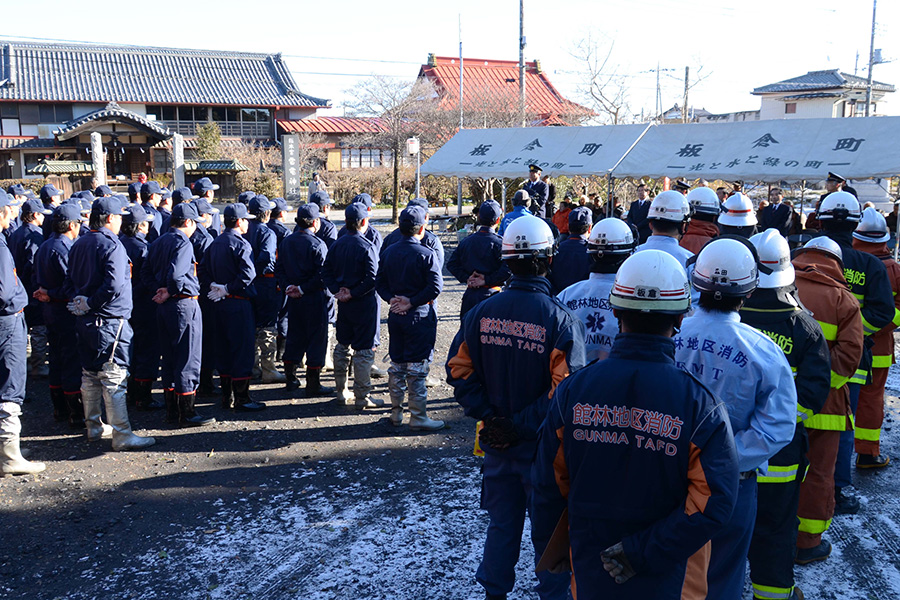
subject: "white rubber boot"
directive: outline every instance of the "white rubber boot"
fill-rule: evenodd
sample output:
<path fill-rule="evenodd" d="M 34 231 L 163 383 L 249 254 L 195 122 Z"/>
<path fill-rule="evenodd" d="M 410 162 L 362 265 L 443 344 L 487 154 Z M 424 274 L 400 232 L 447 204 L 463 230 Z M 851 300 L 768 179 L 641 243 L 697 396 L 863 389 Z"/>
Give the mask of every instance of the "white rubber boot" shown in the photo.
<path fill-rule="evenodd" d="M 0 473 L 7 475 L 17 475 L 34 474 L 44 471 L 46 467 L 45 463 L 27 461 L 21 454 L 20 443 L 21 423 L 19 417 L 21 409 L 18 404 L 11 402 L 2 402 L 0 406 Z"/>
<path fill-rule="evenodd" d="M 355 352 L 353 359 L 353 367 L 354 375 L 353 392 L 355 400 L 355 405 L 358 410 L 369 408 L 381 408 L 386 404 L 382 398 L 374 398 L 370 396 L 371 388 L 371 370 L 374 363 L 375 355 L 373 350 L 360 350 Z"/>
<path fill-rule="evenodd" d="M 83 371 L 82 382 L 82 401 L 83 405 L 87 438 L 89 443 L 112 438 L 112 426 L 102 422 L 102 413 L 103 391 L 96 373 Z"/>
<path fill-rule="evenodd" d="M 128 416 L 126 402 L 126 388 L 127 370 L 117 365 L 111 367 L 107 364 L 106 369 L 98 373 L 104 392 L 104 399 L 108 417 L 113 430 L 112 437 L 112 449 L 116 451 L 137 450 L 151 446 L 156 443 L 154 437 L 142 437 L 133 433 Z"/>
<path fill-rule="evenodd" d="M 287 380 L 284 374 L 277 369 L 275 362 L 275 357 L 277 350 L 277 332 L 275 328 L 261 328 L 257 337 L 258 348 L 260 360 L 261 379 L 262 383 L 286 383 Z"/>
<path fill-rule="evenodd" d="M 388 370 L 388 382 L 391 405 L 390 423 L 397 427 L 402 426 L 403 420 L 403 401 L 406 395 L 407 390 L 406 377 L 406 365 L 392 362 Z"/>
<path fill-rule="evenodd" d="M 430 419 L 426 413 L 427 391 L 426 383 L 429 367 L 428 360 L 420 363 L 411 363 L 407 364 L 408 369 L 407 384 L 409 392 L 409 400 L 410 416 L 409 425 L 410 429 L 418 431 L 437 431 L 445 428 L 445 421 Z"/>
<path fill-rule="evenodd" d="M 341 405 L 345 405 L 354 399 L 352 392 L 350 392 L 347 386 L 348 372 L 351 359 L 351 348 L 342 344 L 336 344 L 334 351 L 334 357 L 333 361 L 335 382 L 335 403 Z"/>

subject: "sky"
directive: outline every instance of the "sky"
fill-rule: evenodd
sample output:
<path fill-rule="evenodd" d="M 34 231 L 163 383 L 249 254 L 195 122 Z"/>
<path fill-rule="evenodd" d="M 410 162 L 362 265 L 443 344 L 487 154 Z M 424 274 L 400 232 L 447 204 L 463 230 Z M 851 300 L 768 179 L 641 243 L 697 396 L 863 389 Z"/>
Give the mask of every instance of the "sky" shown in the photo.
<path fill-rule="evenodd" d="M 583 67 L 573 55 L 575 44 L 589 37 L 610 55 L 609 65 L 624 80 L 632 113 L 654 113 L 656 105 L 656 70 L 658 64 L 663 108 L 682 103 L 685 67 L 691 67 L 690 105 L 717 113 L 759 109 L 759 98 L 750 94 L 753 88 L 818 70 L 836 69 L 866 77 L 872 19 L 872 0 L 758 0 L 739 2 L 728 0 L 633 0 L 613 2 L 598 0 L 524 1 L 526 60 L 538 59 L 562 95 L 579 102 Z M 17 2 L 5 1 L 0 37 L 36 38 L 63 41 L 282 53 L 302 92 L 331 100 L 334 114 L 342 114 L 347 89 L 373 73 L 412 81 L 429 54 L 458 56 L 461 28 L 464 58 L 518 60 L 518 0 L 464 0 L 437 2 L 402 0 L 375 2 L 370 0 L 221 2 L 117 1 L 115 21 L 109 13 L 101 17 L 77 3 L 52 1 Z M 878 5 L 875 46 L 889 62 L 874 67 L 874 80 L 900 85 L 900 2 L 882 0 Z M 879 114 L 900 115 L 900 98 L 889 100 L 879 105 Z M 11 24 L 30 24 L 42 24 L 31 29 Z"/>

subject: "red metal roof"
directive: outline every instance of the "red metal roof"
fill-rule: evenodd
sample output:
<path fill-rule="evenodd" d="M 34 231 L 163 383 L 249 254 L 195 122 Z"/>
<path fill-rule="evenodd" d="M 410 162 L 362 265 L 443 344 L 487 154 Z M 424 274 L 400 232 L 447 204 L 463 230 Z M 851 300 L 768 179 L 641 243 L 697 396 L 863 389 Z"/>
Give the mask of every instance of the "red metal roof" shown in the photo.
<path fill-rule="evenodd" d="M 379 118 L 345 117 L 316 117 L 307 119 L 295 120 L 277 120 L 277 124 L 285 133 L 302 133 L 341 134 L 378 133 L 386 130 Z"/>
<path fill-rule="evenodd" d="M 518 63 L 514 61 L 491 60 L 463 58 L 463 105 L 483 106 L 485 96 L 491 96 L 493 101 L 511 107 L 518 107 L 519 79 Z M 589 110 L 563 97 L 539 68 L 538 61 L 526 62 L 525 77 L 526 99 L 526 111 L 539 116 L 539 124 L 569 124 L 558 116 L 577 113 L 588 114 Z M 419 77 L 426 77 L 437 86 L 447 104 L 457 105 L 459 96 L 459 59 L 455 57 L 433 57 L 433 63 L 421 66 Z"/>

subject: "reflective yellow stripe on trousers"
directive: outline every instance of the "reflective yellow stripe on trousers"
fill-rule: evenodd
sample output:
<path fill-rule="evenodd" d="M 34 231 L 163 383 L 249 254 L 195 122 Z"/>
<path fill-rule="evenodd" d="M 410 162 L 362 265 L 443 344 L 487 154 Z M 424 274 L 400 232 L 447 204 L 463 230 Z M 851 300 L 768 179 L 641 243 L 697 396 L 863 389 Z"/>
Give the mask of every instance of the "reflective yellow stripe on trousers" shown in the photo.
<path fill-rule="evenodd" d="M 880 437 L 881 429 L 868 429 L 857 427 L 856 426 L 854 435 L 855 439 L 865 441 L 871 441 L 876 442 L 880 441 Z"/>
<path fill-rule="evenodd" d="M 793 587 L 787 588 L 782 588 L 771 586 L 760 585 L 753 583 L 752 585 L 754 596 L 754 598 L 765 600 L 789 600 L 793 594 Z"/>
<path fill-rule="evenodd" d="M 788 483 L 796 480 L 799 467 L 799 464 L 783 466 L 768 465 L 766 475 L 757 475 L 757 483 Z"/>
<path fill-rule="evenodd" d="M 868 371 L 864 369 L 857 369 L 853 376 L 850 378 L 849 383 L 852 383 L 861 385 L 865 385 L 867 381 L 868 375 Z"/>
<path fill-rule="evenodd" d="M 808 429 L 826 430 L 833 431 L 848 431 L 846 424 L 848 416 L 842 415 L 816 414 L 806 420 L 805 425 Z M 850 418 L 851 424 L 855 423 L 851 414 Z"/>
<path fill-rule="evenodd" d="M 892 364 L 892 355 L 873 355 L 872 366 L 874 368 L 890 368 Z"/>
<path fill-rule="evenodd" d="M 830 518 L 826 521 L 812 519 L 808 519 L 798 516 L 799 522 L 799 531 L 811 534 L 821 534 L 828 530 L 832 521 Z"/>

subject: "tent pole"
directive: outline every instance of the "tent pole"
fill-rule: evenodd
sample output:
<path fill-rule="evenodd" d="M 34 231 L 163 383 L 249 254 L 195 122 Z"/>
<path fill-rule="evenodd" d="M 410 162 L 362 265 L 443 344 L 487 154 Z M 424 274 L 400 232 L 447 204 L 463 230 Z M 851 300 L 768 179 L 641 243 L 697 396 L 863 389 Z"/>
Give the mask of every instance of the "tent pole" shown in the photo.
<path fill-rule="evenodd" d="M 606 211 L 605 211 L 607 219 L 611 216 L 612 212 L 612 206 L 614 195 L 614 178 L 610 172 L 608 175 L 608 187 Z"/>
<path fill-rule="evenodd" d="M 506 213 L 506 202 L 507 194 L 506 179 L 502 177 L 501 182 L 501 213 L 504 214 Z"/>
<path fill-rule="evenodd" d="M 462 215 L 462 178 L 458 176 L 457 195 L 457 215 Z"/>

